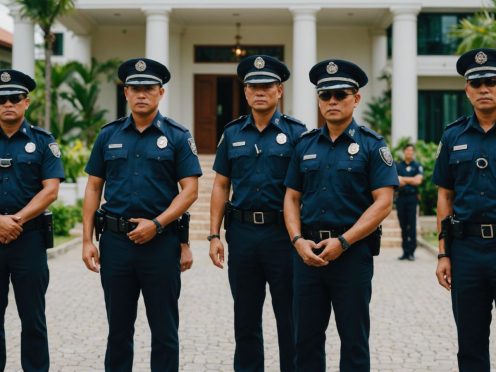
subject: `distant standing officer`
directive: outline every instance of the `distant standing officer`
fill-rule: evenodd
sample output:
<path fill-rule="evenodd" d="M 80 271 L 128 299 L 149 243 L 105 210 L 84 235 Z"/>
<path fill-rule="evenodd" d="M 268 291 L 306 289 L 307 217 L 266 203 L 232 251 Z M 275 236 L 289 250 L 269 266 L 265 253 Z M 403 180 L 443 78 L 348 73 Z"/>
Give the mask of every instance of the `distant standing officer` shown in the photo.
<path fill-rule="evenodd" d="M 279 112 L 277 106 L 283 94 L 283 82 L 289 78 L 290 73 L 285 64 L 274 58 L 262 54 L 245 58 L 237 67 L 238 78 L 244 82 L 245 97 L 251 109 L 251 115 L 241 117 L 227 125 L 219 143 L 213 168 L 216 172 L 211 199 L 210 256 L 214 264 L 222 269 L 224 260 L 224 248 L 219 235 L 223 216 L 229 250 L 228 265 L 229 280 L 234 301 L 234 322 L 236 345 L 234 360 L 234 371 L 264 371 L 264 351 L 262 327 L 262 314 L 266 284 L 269 284 L 277 325 L 281 371 L 294 371 L 294 352 L 292 310 L 292 269 L 291 265 L 292 247 L 285 228 L 282 210 L 285 189 L 283 183 L 287 167 L 296 142 L 305 127 L 301 122 Z M 228 204 L 231 183 L 233 188 L 232 200 Z"/>
<path fill-rule="evenodd" d="M 23 371 L 49 371 L 49 356 L 45 310 L 45 296 L 49 281 L 49 274 L 46 251 L 47 246 L 46 229 L 43 212 L 57 197 L 60 183 L 64 178 L 60 150 L 52 135 L 43 129 L 29 124 L 25 118 L 25 113 L 30 103 L 29 92 L 36 88 L 35 80 L 17 70 L 0 70 L 0 241 L 0 370 L 4 371 L 6 363 L 6 350 L 4 326 L 4 316 L 8 301 L 9 283 L 11 280 L 15 294 L 16 303 L 22 326 L 21 339 L 21 363 Z"/>
<path fill-rule="evenodd" d="M 399 182 L 400 186 L 397 191 L 396 206 L 398 218 L 402 233 L 402 243 L 403 255 L 397 259 L 404 260 L 415 261 L 414 253 L 417 245 L 416 234 L 416 229 L 418 198 L 418 187 L 423 181 L 423 166 L 415 160 L 415 146 L 412 144 L 406 144 L 403 149 L 404 159 L 396 165 L 399 178 Z"/>
<path fill-rule="evenodd" d="M 433 177 L 434 183 L 438 185 L 437 217 L 440 234 L 438 262 L 436 274 L 440 285 L 451 291 L 453 311 L 458 333 L 458 363 L 460 372 L 490 372 L 489 339 L 492 307 L 496 297 L 496 130 L 496 49 L 475 49 L 464 54 L 458 59 L 456 71 L 466 79 L 465 92 L 474 109 L 474 114 L 469 117 L 462 117 L 447 126 L 440 142 Z"/>
<path fill-rule="evenodd" d="M 362 98 L 358 90 L 368 82 L 366 74 L 356 65 L 345 60 L 329 59 L 316 64 L 310 71 L 310 80 L 316 86 L 320 111 L 325 119 L 325 125 L 320 129 L 315 129 L 303 135 L 296 147 L 289 165 L 285 182 L 287 187 L 284 204 L 284 211 L 287 229 L 297 252 L 294 256 L 294 307 L 296 343 L 296 361 L 297 371 L 308 372 L 326 371 L 325 345 L 326 331 L 333 307 L 341 343 L 340 371 L 370 371 L 369 339 L 369 304 L 371 297 L 371 282 L 373 274 L 373 255 L 378 253 L 380 242 L 379 225 L 392 209 L 394 187 L 398 186 L 398 177 L 391 154 L 382 137 L 368 128 L 357 124 L 353 118 L 353 113 Z"/>
<path fill-rule="evenodd" d="M 133 362 L 133 339 L 138 299 L 141 291 L 143 296 L 152 336 L 151 353 L 151 371 L 177 371 L 179 366 L 178 321 L 178 300 L 180 292 L 180 262 L 181 256 L 190 254 L 188 246 L 181 250 L 177 220 L 192 204 L 198 197 L 198 178 L 201 174 L 195 143 L 187 129 L 174 121 L 161 115 L 157 108 L 164 94 L 163 84 L 169 81 L 170 73 L 164 65 L 146 58 L 126 60 L 119 68 L 118 75 L 125 86 L 124 92 L 131 110 L 131 116 L 107 124 L 101 131 L 96 141 L 86 168 L 89 178 L 86 190 L 83 211 L 83 259 L 88 269 L 98 272 L 101 264 L 101 280 L 104 291 L 109 330 L 105 362 L 105 371 L 131 371 Z M 100 242 L 100 255 L 92 240 L 95 214 L 99 206 L 104 185 L 105 191 L 103 209 L 96 213 L 96 222 L 103 231 Z"/>

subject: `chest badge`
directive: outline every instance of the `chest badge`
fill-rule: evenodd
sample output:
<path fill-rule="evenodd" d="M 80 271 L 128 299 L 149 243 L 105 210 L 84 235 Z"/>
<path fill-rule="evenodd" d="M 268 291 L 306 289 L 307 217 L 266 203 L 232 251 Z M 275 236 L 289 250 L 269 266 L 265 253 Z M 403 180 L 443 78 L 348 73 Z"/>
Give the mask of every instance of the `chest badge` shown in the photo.
<path fill-rule="evenodd" d="M 25 151 L 28 153 L 32 153 L 36 150 L 36 146 L 35 143 L 31 142 L 28 142 L 25 146 Z"/>
<path fill-rule="evenodd" d="M 283 133 L 279 133 L 276 137 L 276 142 L 281 145 L 286 143 L 287 141 L 287 136 Z"/>
<path fill-rule="evenodd" d="M 351 143 L 348 148 L 348 152 L 350 155 L 354 155 L 358 153 L 359 151 L 359 144 L 357 143 Z"/>
<path fill-rule="evenodd" d="M 407 166 L 406 169 L 407 172 L 410 172 L 412 168 L 410 167 L 412 166 Z"/>
<path fill-rule="evenodd" d="M 164 136 L 159 136 L 157 140 L 157 146 L 158 148 L 163 149 L 167 147 L 168 143 L 168 141 L 166 137 Z"/>

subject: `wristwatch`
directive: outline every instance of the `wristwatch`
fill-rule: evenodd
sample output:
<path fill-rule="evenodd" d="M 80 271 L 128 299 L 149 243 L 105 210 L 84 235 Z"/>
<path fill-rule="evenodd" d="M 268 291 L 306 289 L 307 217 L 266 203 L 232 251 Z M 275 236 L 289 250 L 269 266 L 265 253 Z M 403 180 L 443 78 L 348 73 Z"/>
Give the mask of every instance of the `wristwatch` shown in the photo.
<path fill-rule="evenodd" d="M 155 224 L 156 228 L 157 234 L 161 234 L 164 230 L 163 226 L 160 224 L 156 218 L 153 218 L 151 221 Z"/>
<path fill-rule="evenodd" d="M 350 246 L 350 245 L 346 239 L 341 235 L 340 234 L 337 238 L 340 242 L 343 250 L 346 251 Z"/>
<path fill-rule="evenodd" d="M 301 235 L 295 235 L 291 241 L 292 245 L 294 246 L 297 240 L 301 239 L 302 238 L 304 237 Z"/>
<path fill-rule="evenodd" d="M 211 240 L 216 238 L 220 239 L 220 235 L 218 234 L 211 234 L 207 236 L 207 240 L 210 242 Z"/>
<path fill-rule="evenodd" d="M 437 258 L 440 259 L 445 257 L 449 258 L 450 256 L 448 254 L 444 253 L 441 253 L 437 255 Z"/>

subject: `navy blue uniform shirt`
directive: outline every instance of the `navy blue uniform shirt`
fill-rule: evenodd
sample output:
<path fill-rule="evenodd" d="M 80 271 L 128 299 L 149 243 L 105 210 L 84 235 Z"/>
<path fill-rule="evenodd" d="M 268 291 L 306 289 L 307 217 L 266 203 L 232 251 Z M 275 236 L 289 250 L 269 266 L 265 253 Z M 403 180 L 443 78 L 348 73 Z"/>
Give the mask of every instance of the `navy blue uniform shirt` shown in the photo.
<path fill-rule="evenodd" d="M 282 210 L 285 188 L 283 184 L 287 169 L 295 144 L 300 136 L 306 129 L 305 125 L 295 119 L 276 111 L 270 121 L 269 125 L 261 132 L 256 128 L 251 115 L 242 117 L 226 125 L 223 136 L 219 142 L 213 169 L 218 173 L 231 179 L 233 190 L 232 205 L 238 209 L 263 211 L 274 210 Z"/>
<path fill-rule="evenodd" d="M 103 127 L 95 143 L 85 170 L 88 174 L 105 180 L 105 192 L 104 196 L 106 203 L 102 206 L 105 211 L 112 214 L 125 217 L 154 218 L 168 208 L 172 201 L 179 193 L 177 182 L 184 178 L 192 176 L 201 176 L 201 170 L 194 142 L 188 130 L 170 119 L 162 117 L 159 112 L 149 127 L 141 133 L 136 128 L 131 116 L 110 123 Z"/>
<path fill-rule="evenodd" d="M 423 168 L 420 163 L 419 163 L 414 160 L 407 164 L 404 160 L 396 164 L 397 170 L 399 176 L 408 177 L 414 177 L 418 175 L 423 175 Z M 399 195 L 409 195 L 418 193 L 418 187 L 411 185 L 406 185 L 398 189 Z"/>
<path fill-rule="evenodd" d="M 24 121 L 18 131 L 9 139 L 0 128 L 0 159 L 12 159 L 11 167 L 0 167 L 0 214 L 13 214 L 25 207 L 36 194 L 42 190 L 42 180 L 57 178 L 64 181 L 64 172 L 60 156 L 60 150 L 53 136 L 42 128 L 35 127 Z"/>
<path fill-rule="evenodd" d="M 433 182 L 439 186 L 455 191 L 455 195 L 453 206 L 455 214 L 458 220 L 483 223 L 487 222 L 496 223 L 496 126 L 486 133 L 481 129 L 475 114 L 470 117 L 462 117 L 446 128 L 438 148 L 438 154 L 433 175 Z M 479 168 L 477 164 L 482 167 L 487 161 L 487 167 Z"/>
<path fill-rule="evenodd" d="M 303 135 L 297 145 L 289 166 L 285 182 L 286 186 L 302 193 L 301 200 L 302 205 L 301 214 L 302 224 L 317 227 L 327 227 L 350 226 L 354 224 L 362 214 L 373 202 L 371 191 L 382 187 L 399 185 L 397 172 L 391 155 L 382 137 L 368 128 L 359 125 L 353 120 L 344 132 L 333 143 L 330 138 L 327 125 Z"/>

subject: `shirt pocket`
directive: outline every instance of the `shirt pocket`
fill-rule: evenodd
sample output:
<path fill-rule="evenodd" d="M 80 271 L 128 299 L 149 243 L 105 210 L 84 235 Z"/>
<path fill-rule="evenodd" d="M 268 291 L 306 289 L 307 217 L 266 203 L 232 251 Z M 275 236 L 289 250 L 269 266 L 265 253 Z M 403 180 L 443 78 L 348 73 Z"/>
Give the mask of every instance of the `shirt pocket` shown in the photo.
<path fill-rule="evenodd" d="M 127 159 L 128 159 L 128 149 L 108 149 L 104 154 L 104 159 L 106 167 L 106 179 L 119 179 L 124 178 L 127 173 L 129 172 Z"/>
<path fill-rule="evenodd" d="M 23 185 L 29 186 L 33 186 L 33 184 L 39 184 L 41 181 L 41 177 L 42 161 L 41 154 L 35 152 L 30 154 L 18 154 L 14 165 L 16 176 L 19 182 Z"/>
<path fill-rule="evenodd" d="M 449 164 L 450 168 L 452 172 L 455 184 L 463 184 L 467 182 L 467 178 L 471 171 L 471 170 L 475 168 L 475 164 L 473 163 L 474 155 L 473 151 L 464 150 L 466 151 L 458 151 L 450 153 Z"/>
<path fill-rule="evenodd" d="M 305 160 L 300 163 L 300 171 L 302 175 L 303 179 L 303 192 L 314 192 L 318 189 L 320 177 L 319 176 L 320 162 L 316 158 L 312 160 Z"/>
<path fill-rule="evenodd" d="M 336 183 L 337 188 L 340 192 L 348 195 L 362 193 L 366 192 L 368 188 L 368 179 L 366 167 L 366 161 L 354 160 L 342 160 L 337 162 L 336 168 L 337 170 L 337 178 L 332 181 Z"/>
<path fill-rule="evenodd" d="M 246 147 L 240 148 L 233 148 L 229 150 L 228 157 L 231 164 L 231 178 L 240 178 L 248 172 L 251 172 L 250 167 L 252 162 L 249 157 L 250 153 L 250 149 Z"/>
<path fill-rule="evenodd" d="M 150 172 L 150 176 L 154 178 L 161 179 L 172 177 L 171 170 L 173 167 L 174 154 L 173 154 L 172 150 L 165 149 L 161 150 L 157 150 L 151 151 L 146 154 L 147 162 L 147 167 L 142 172 Z"/>
<path fill-rule="evenodd" d="M 289 163 L 291 156 L 291 148 L 275 148 L 270 150 L 268 155 L 269 159 L 269 165 L 268 165 L 270 172 L 271 176 L 278 180 L 283 180 L 286 174 Z"/>

